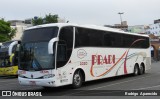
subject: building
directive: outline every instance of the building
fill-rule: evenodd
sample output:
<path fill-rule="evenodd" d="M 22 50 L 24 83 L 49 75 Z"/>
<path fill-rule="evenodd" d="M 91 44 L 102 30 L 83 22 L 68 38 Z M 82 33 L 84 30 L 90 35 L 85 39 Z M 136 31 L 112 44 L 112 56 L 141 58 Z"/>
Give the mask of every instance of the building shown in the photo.
<path fill-rule="evenodd" d="M 136 25 L 134 26 L 128 26 L 128 32 L 135 33 L 143 34 L 147 34 L 147 29 L 150 27 L 147 25 Z"/>
<path fill-rule="evenodd" d="M 128 31 L 128 28 L 127 21 L 124 21 L 120 24 L 114 24 L 113 26 L 111 25 L 103 25 L 106 27 L 114 28 L 123 30 L 124 31 Z"/>
<path fill-rule="evenodd" d="M 16 29 L 16 34 L 14 38 L 11 40 L 20 40 L 24 30 L 29 27 L 33 26 L 32 22 L 32 18 L 27 18 L 29 19 L 21 20 L 11 20 L 7 21 L 10 22 L 11 26 L 11 28 Z M 58 19 L 58 23 L 65 23 L 65 19 L 59 18 Z"/>
<path fill-rule="evenodd" d="M 151 45 L 151 57 L 155 60 L 160 60 L 160 39 L 156 36 L 154 34 L 150 34 L 149 37 L 150 37 Z"/>
<path fill-rule="evenodd" d="M 160 19 L 156 20 L 154 20 L 154 24 L 150 24 L 148 30 L 147 29 L 147 34 L 154 34 L 156 36 L 160 37 Z"/>
<path fill-rule="evenodd" d="M 10 22 L 11 26 L 11 28 L 16 29 L 16 34 L 14 38 L 11 40 L 20 40 L 24 30 L 25 29 L 28 27 L 31 27 L 32 26 L 31 22 L 31 18 L 30 20 L 28 19 L 23 21 L 21 20 L 11 20 L 7 22 Z"/>
<path fill-rule="evenodd" d="M 160 23 L 160 19 L 156 19 L 158 20 L 154 20 L 154 24 L 159 23 Z"/>
<path fill-rule="evenodd" d="M 151 43 L 151 57 L 152 55 L 153 59 L 158 60 L 160 60 L 160 19 L 156 19 L 158 20 L 154 20 L 154 24 L 151 24 L 149 25 L 147 30 L 146 31 L 147 34 L 149 35 Z"/>

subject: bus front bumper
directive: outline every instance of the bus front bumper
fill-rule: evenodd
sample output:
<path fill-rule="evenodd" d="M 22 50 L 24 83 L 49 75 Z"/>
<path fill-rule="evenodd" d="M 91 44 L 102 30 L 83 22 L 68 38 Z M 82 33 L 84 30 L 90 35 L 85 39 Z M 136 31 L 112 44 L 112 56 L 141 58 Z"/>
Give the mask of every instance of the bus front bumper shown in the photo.
<path fill-rule="evenodd" d="M 57 85 L 54 79 L 54 78 L 40 79 L 30 79 L 19 77 L 18 78 L 19 84 L 22 85 L 27 85 L 31 86 L 29 85 L 34 86 L 40 86 L 53 87 L 57 87 Z"/>

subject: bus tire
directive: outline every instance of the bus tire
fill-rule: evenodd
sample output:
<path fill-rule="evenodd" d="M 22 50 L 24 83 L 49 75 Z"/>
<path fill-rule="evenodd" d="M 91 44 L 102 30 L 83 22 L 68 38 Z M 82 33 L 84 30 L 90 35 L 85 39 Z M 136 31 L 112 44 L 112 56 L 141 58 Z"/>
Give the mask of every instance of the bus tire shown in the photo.
<path fill-rule="evenodd" d="M 134 69 L 133 75 L 135 76 L 139 75 L 139 68 L 138 64 L 135 64 Z"/>
<path fill-rule="evenodd" d="M 140 66 L 139 71 L 139 75 L 141 75 L 145 73 L 145 68 L 143 62 Z"/>
<path fill-rule="evenodd" d="M 73 88 L 77 88 L 81 87 L 81 86 L 83 82 L 83 78 L 82 74 L 80 70 L 78 70 L 74 73 L 73 77 L 72 86 Z"/>

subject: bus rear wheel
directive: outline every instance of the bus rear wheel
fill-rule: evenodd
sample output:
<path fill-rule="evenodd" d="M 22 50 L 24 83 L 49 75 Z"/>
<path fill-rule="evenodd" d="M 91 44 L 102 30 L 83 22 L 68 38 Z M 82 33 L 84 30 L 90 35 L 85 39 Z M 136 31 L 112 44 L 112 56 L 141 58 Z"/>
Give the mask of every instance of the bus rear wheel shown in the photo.
<path fill-rule="evenodd" d="M 145 73 L 145 69 L 143 64 L 140 65 L 139 74 L 141 75 Z"/>
<path fill-rule="evenodd" d="M 139 74 L 139 68 L 138 64 L 135 64 L 134 69 L 133 75 L 136 76 Z"/>
<path fill-rule="evenodd" d="M 81 70 L 79 70 L 75 72 L 73 76 L 73 80 L 72 84 L 73 88 L 77 88 L 81 87 L 83 81 L 83 77 L 81 72 L 79 71 Z"/>

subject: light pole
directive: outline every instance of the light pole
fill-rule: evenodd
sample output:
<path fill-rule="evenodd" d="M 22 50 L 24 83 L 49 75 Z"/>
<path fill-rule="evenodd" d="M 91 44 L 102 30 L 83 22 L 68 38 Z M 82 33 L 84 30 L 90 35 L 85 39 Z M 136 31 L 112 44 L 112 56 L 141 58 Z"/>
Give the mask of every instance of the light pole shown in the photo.
<path fill-rule="evenodd" d="M 117 13 L 121 16 L 120 17 L 121 24 L 122 26 L 122 16 L 121 15 L 125 13 L 122 12 Z"/>

